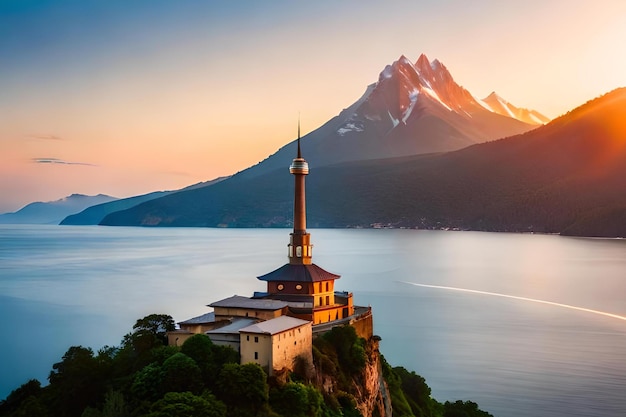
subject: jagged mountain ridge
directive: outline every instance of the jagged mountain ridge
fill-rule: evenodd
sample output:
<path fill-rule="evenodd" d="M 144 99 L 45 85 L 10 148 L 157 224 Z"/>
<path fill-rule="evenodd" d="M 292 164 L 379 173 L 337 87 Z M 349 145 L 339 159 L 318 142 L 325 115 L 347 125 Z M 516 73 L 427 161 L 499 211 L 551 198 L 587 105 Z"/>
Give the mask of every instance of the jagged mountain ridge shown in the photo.
<path fill-rule="evenodd" d="M 423 53 L 414 65 L 404 56 L 385 68 L 379 75 L 378 81 L 368 86 L 364 94 L 354 103 L 319 128 L 303 137 L 301 142 L 306 144 L 309 158 L 317 167 L 345 161 L 365 160 L 457 150 L 470 145 L 522 133 L 537 127 L 537 123 L 528 123 L 517 119 L 508 114 L 501 114 L 491 109 L 458 84 L 444 65 L 438 60 L 429 61 Z M 293 156 L 296 144 L 294 140 L 260 163 L 244 171 L 242 175 L 255 176 L 289 164 Z"/>

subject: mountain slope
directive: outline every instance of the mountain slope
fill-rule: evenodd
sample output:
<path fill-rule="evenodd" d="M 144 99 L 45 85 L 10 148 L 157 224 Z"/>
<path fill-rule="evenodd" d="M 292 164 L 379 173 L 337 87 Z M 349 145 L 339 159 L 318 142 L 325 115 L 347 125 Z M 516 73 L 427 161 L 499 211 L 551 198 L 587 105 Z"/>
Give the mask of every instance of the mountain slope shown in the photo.
<path fill-rule="evenodd" d="M 130 208 L 145 201 L 147 201 L 167 195 L 171 193 L 171 191 L 163 191 L 161 192 L 156 192 L 113 201 L 94 205 L 86 208 L 78 213 L 75 213 L 65 217 L 59 224 L 62 225 L 98 225 L 106 215 L 113 212 Z"/>
<path fill-rule="evenodd" d="M 502 115 L 512 117 L 518 120 L 533 124 L 544 124 L 549 123 L 550 119 L 536 111 L 523 108 L 519 108 L 508 102 L 493 91 L 491 94 L 482 100 L 482 102 L 486 107 L 492 111 Z"/>
<path fill-rule="evenodd" d="M 388 159 L 359 161 L 315 168 L 303 143 L 303 154 L 312 164 L 311 174 L 307 179 L 307 194 L 309 227 L 370 226 L 377 223 L 399 227 L 452 228 L 498 231 L 529 231 L 600 236 L 626 236 L 626 123 L 626 89 L 619 89 L 586 104 L 544 126 L 524 134 L 444 154 L 422 155 Z M 104 219 L 103 224 L 122 225 L 265 227 L 291 225 L 293 180 L 288 173 L 287 164 L 278 170 L 251 177 L 239 175 L 211 187 L 183 192 L 145 203 L 123 212 L 112 213 Z"/>
<path fill-rule="evenodd" d="M 98 204 L 118 200 L 114 197 L 100 194 L 95 196 L 88 196 L 80 194 L 73 194 L 69 196 L 52 202 L 35 202 L 27 205 L 16 212 L 3 214 L 0 215 L 0 224 L 57 224 L 67 216 L 79 212 L 87 207 Z"/>
<path fill-rule="evenodd" d="M 143 202 L 162 197 L 176 192 L 209 186 L 228 178 L 226 177 L 220 177 L 211 181 L 203 182 L 186 187 L 180 190 L 155 192 L 133 197 L 121 199 L 91 206 L 78 213 L 67 216 L 58 224 L 62 225 L 98 225 L 106 215 L 113 212 L 128 209 Z"/>

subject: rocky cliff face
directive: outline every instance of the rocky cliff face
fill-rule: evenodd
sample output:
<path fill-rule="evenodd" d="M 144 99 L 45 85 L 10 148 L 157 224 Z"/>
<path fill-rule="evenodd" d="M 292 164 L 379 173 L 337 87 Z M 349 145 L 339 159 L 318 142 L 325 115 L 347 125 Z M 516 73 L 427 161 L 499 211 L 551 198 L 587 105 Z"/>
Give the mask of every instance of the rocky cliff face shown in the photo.
<path fill-rule="evenodd" d="M 392 411 L 391 400 L 387 384 L 383 377 L 382 369 L 379 350 L 379 340 L 373 337 L 367 344 L 367 363 L 361 374 L 354 382 L 354 387 L 356 392 L 357 408 L 364 417 L 376 416 L 383 417 L 392 417 Z"/>
<path fill-rule="evenodd" d="M 352 377 L 350 391 L 356 402 L 356 409 L 360 412 L 363 417 L 392 417 L 392 413 L 391 398 L 387 384 L 383 376 L 381 357 L 379 351 L 379 339 L 375 336 L 366 341 L 366 350 L 367 360 L 365 365 L 361 371 Z M 330 375 L 325 374 L 318 369 L 318 384 L 321 384 L 321 388 L 326 394 L 341 392 L 337 378 Z"/>

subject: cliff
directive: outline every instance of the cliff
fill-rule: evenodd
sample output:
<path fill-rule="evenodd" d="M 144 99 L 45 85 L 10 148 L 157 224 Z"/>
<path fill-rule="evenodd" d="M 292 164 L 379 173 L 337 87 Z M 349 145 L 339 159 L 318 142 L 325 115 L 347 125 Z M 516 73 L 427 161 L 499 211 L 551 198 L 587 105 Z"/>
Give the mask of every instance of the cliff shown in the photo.
<path fill-rule="evenodd" d="M 345 415 L 346 410 L 353 409 L 364 417 L 376 416 L 381 417 L 391 417 L 392 413 L 391 396 L 383 374 L 382 359 L 379 350 L 380 337 L 372 336 L 367 339 L 360 337 L 352 326 L 335 327 L 330 331 L 314 339 L 313 350 L 315 377 L 311 382 L 323 393 L 326 403 L 333 407 L 342 409 Z"/>
<path fill-rule="evenodd" d="M 392 417 L 392 410 L 391 399 L 388 386 L 383 376 L 381 360 L 379 349 L 379 338 L 375 337 L 368 341 L 366 346 L 367 362 L 361 373 L 357 376 L 353 382 L 355 391 L 356 407 L 364 417 L 374 416 L 385 417 Z"/>

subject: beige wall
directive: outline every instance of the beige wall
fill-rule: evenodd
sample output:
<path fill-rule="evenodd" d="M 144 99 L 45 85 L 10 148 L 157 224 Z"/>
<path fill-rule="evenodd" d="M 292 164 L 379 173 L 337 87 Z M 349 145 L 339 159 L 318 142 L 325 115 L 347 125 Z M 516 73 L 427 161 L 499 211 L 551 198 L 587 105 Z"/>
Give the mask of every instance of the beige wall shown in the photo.
<path fill-rule="evenodd" d="M 312 363 L 312 328 L 310 322 L 299 327 L 272 335 L 240 332 L 240 343 L 241 363 L 243 364 L 251 362 L 256 363 L 266 370 L 268 375 L 272 375 L 274 370 L 279 370 L 284 368 L 293 369 L 294 359 L 298 356 L 302 356 Z M 255 359 L 255 351 L 257 355 Z"/>
<path fill-rule="evenodd" d="M 179 347 L 188 339 L 192 336 L 193 336 L 197 333 L 193 333 L 184 331 L 176 331 L 174 332 L 169 332 L 167 333 L 168 343 L 169 346 L 179 346 Z"/>
<path fill-rule="evenodd" d="M 247 317 L 258 318 L 262 320 L 269 320 L 278 317 L 282 315 L 282 310 L 259 310 L 249 309 L 233 308 L 215 307 L 214 312 L 216 317 Z"/>
<path fill-rule="evenodd" d="M 307 359 L 309 363 L 312 363 L 312 331 L 311 322 L 294 329 L 274 335 L 273 336 L 273 369 L 279 370 L 285 368 L 293 370 L 294 366 L 294 359 L 298 356 L 302 356 Z"/>
<path fill-rule="evenodd" d="M 241 332 L 240 335 L 240 364 L 250 363 L 250 362 L 259 364 L 267 373 L 271 375 L 271 369 L 270 365 L 272 361 L 272 338 L 270 334 L 247 333 Z"/>
<path fill-rule="evenodd" d="M 189 324 L 179 323 L 180 330 L 185 331 L 196 334 L 199 333 L 204 333 L 207 331 L 212 330 L 218 327 L 220 327 L 228 323 L 227 321 L 221 320 L 213 322 L 200 324 Z"/>

